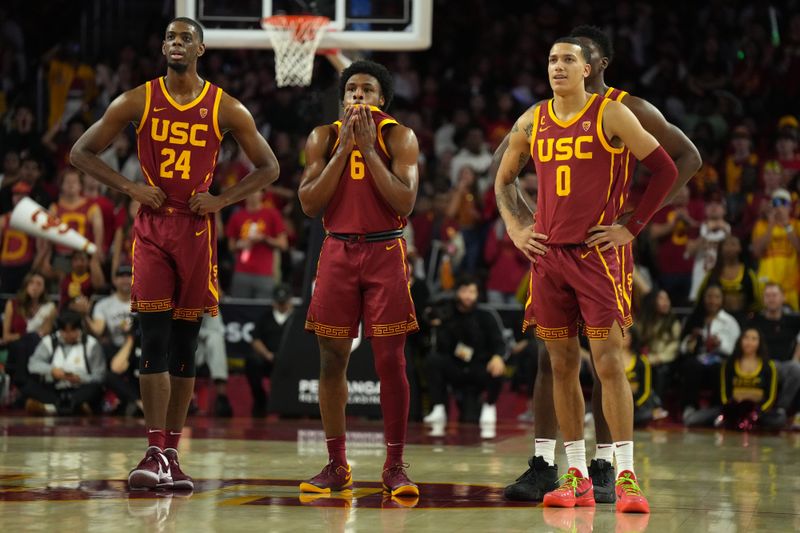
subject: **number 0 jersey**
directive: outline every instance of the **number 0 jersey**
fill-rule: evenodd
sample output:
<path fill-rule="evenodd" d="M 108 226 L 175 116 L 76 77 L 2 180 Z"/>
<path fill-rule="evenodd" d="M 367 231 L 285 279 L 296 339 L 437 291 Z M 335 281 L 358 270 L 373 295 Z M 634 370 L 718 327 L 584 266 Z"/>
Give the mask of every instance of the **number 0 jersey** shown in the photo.
<path fill-rule="evenodd" d="M 539 182 L 535 230 L 548 236 L 547 243 L 553 245 L 581 244 L 588 236 L 588 230 L 595 225 L 613 223 L 621 206 L 627 169 L 626 147 L 614 148 L 601 129 L 604 109 L 611 100 L 595 94 L 588 99 L 584 109 L 567 121 L 559 120 L 554 112 L 552 99 L 536 108 L 531 136 L 531 152 Z"/>
<path fill-rule="evenodd" d="M 162 209 L 170 213 L 192 214 L 188 206 L 189 199 L 193 194 L 209 191 L 222 136 L 217 118 L 223 90 L 207 81 L 198 97 L 184 105 L 177 103 L 168 93 L 164 77 L 146 82 L 146 103 L 144 113 L 136 131 L 138 138 L 138 154 L 143 174 L 150 185 L 160 187 L 168 196 Z"/>
<path fill-rule="evenodd" d="M 372 175 L 356 145 L 349 157 L 336 190 L 325 210 L 323 221 L 325 229 L 330 232 L 356 234 L 374 233 L 404 228 L 407 219 L 398 215 L 377 189 Z M 391 169 L 391 156 L 388 151 L 384 139 L 384 132 L 387 126 L 398 124 L 396 120 L 376 107 L 371 106 L 371 115 L 377 131 L 375 149 L 386 166 Z M 341 140 L 338 136 L 331 153 L 336 150 Z M 340 136 L 341 122 L 336 121 L 334 124 Z"/>

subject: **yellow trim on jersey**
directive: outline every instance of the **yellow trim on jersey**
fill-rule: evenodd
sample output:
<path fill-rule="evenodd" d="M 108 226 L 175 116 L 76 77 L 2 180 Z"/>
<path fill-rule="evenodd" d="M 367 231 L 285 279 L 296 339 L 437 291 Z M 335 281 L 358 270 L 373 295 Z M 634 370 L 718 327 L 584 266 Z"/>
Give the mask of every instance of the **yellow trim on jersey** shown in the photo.
<path fill-rule="evenodd" d="M 614 161 L 615 155 L 612 151 L 611 155 L 610 170 L 609 185 L 607 193 L 606 205 L 608 204 L 613 186 L 615 174 L 614 176 Z M 597 223 L 598 225 L 603 223 L 605 214 L 605 209 L 602 213 Z"/>
<path fill-rule="evenodd" d="M 624 97 L 628 95 L 629 93 L 621 90 L 620 93 L 615 100 L 621 103 Z"/>
<path fill-rule="evenodd" d="M 210 82 L 206 81 L 200 94 L 192 101 L 186 104 L 180 104 L 172 98 L 167 89 L 165 84 L 164 77 L 160 77 L 159 82 L 162 90 L 168 102 L 179 111 L 185 111 L 197 105 L 206 95 L 211 86 Z"/>
<path fill-rule="evenodd" d="M 610 98 L 610 94 L 614 91 L 614 88 L 612 87 L 608 87 L 606 91 L 603 95 L 604 98 Z"/>
<path fill-rule="evenodd" d="M 595 249 L 605 269 L 607 276 L 611 282 L 613 288 L 618 309 L 620 313 L 621 318 L 624 319 L 625 314 L 620 300 L 617 288 L 615 279 L 611 273 L 606 261 L 600 249 L 598 244 Z"/>
<path fill-rule="evenodd" d="M 340 136 L 339 138 L 342 122 L 337 120 L 332 125 L 336 126 L 337 130 L 337 138 L 333 147 L 331 150 L 330 155 L 334 153 L 340 142 Z"/>
<path fill-rule="evenodd" d="M 151 103 L 152 95 L 151 84 L 149 80 L 145 85 L 145 89 L 146 93 L 145 98 L 146 98 L 145 103 L 144 110 L 138 126 L 136 129 L 137 136 L 144 126 L 146 120 L 149 114 L 149 108 Z"/>
<path fill-rule="evenodd" d="M 207 235 L 209 255 L 209 289 L 212 295 L 214 296 L 215 302 L 219 302 L 219 296 L 217 288 L 214 284 L 212 279 L 213 271 L 213 252 L 211 236 L 211 217 L 208 215 L 206 215 L 207 221 Z"/>
<path fill-rule="evenodd" d="M 602 125 L 603 121 L 603 116 L 605 108 L 611 100 L 607 99 L 604 99 L 599 108 L 597 122 L 596 126 L 597 130 L 597 136 L 604 148 L 609 152 L 613 154 L 619 154 L 624 151 L 625 147 L 616 148 L 612 147 L 606 138 Z"/>
<path fill-rule="evenodd" d="M 527 310 L 530 305 L 532 305 L 532 294 L 533 278 L 532 273 L 529 273 L 529 285 L 528 290 L 529 288 L 528 296 L 526 300 L 525 306 L 525 310 Z"/>
<path fill-rule="evenodd" d="M 625 266 L 625 258 L 627 254 L 623 253 L 620 258 L 620 247 L 616 247 L 615 250 L 620 267 L 621 277 L 621 290 L 623 298 L 628 307 L 629 310 L 631 310 L 631 296 L 627 291 L 627 276 Z M 623 248 L 632 244 L 623 245 L 622 249 Z"/>
<path fill-rule="evenodd" d="M 541 105 L 534 108 L 534 114 L 532 126 L 532 130 L 530 142 L 530 150 L 531 156 L 535 163 L 535 151 L 534 147 L 535 145 L 536 135 L 539 125 Z"/>
<path fill-rule="evenodd" d="M 137 156 L 140 163 L 140 167 L 147 181 L 150 185 L 154 187 L 156 186 L 154 182 L 151 178 L 142 160 L 141 153 L 140 154 L 141 142 L 140 143 L 141 136 L 137 136 Z"/>
<path fill-rule="evenodd" d="M 382 132 L 383 127 L 388 124 L 399 124 L 396 120 L 392 118 L 386 118 L 380 122 L 377 128 L 377 136 L 379 144 L 387 157 L 392 158 L 385 144 Z"/>
<path fill-rule="evenodd" d="M 769 396 L 766 402 L 761 407 L 762 411 L 767 411 L 773 405 L 776 398 L 777 384 L 777 371 L 774 363 L 771 359 L 767 362 L 772 371 L 772 376 L 770 385 Z"/>
<path fill-rule="evenodd" d="M 407 288 L 409 299 L 411 303 L 413 309 L 413 299 L 410 292 L 411 288 L 411 284 L 408 273 L 406 257 L 405 256 L 405 252 L 403 248 L 403 242 L 401 238 L 397 239 L 398 244 L 398 248 L 400 248 L 401 254 L 401 258 L 403 267 L 403 271 L 407 281 Z"/>
<path fill-rule="evenodd" d="M 599 95 L 595 94 L 592 94 L 581 111 L 567 121 L 561 121 L 556 115 L 553 106 L 554 99 L 550 99 L 548 103 L 548 112 L 552 120 L 559 126 L 563 128 L 569 127 L 581 118 Z"/>
<path fill-rule="evenodd" d="M 219 109 L 223 92 L 222 88 L 217 88 L 217 92 L 215 98 L 213 106 L 212 117 L 212 121 L 215 133 L 220 141 L 223 137 L 223 134 L 220 129 L 219 124 Z"/>
<path fill-rule="evenodd" d="M 644 365 L 644 391 L 640 399 L 636 402 L 636 406 L 639 407 L 643 405 L 648 399 L 650 395 L 651 391 L 651 370 L 649 362 L 646 356 L 641 356 L 641 359 Z"/>
<path fill-rule="evenodd" d="M 134 277 L 135 273 L 134 269 L 135 265 L 134 257 L 135 259 L 135 252 L 136 238 L 134 238 L 132 242 L 131 249 L 131 287 L 133 287 Z"/>
<path fill-rule="evenodd" d="M 620 202 L 618 210 L 619 212 L 627 199 L 625 187 L 627 183 L 629 176 L 628 172 L 629 166 L 629 162 L 631 153 L 630 150 L 627 150 L 625 160 L 625 171 L 623 181 L 623 185 L 622 190 L 620 196 Z"/>

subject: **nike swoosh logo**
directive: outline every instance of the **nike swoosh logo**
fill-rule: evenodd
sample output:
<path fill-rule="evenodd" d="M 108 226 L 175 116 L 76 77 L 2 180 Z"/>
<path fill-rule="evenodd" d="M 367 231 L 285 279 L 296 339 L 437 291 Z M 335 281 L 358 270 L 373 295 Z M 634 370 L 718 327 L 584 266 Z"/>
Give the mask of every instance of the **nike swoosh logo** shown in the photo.
<path fill-rule="evenodd" d="M 591 491 L 591 485 L 589 489 L 588 487 L 585 491 L 579 492 L 576 490 L 576 498 L 579 498 L 583 496 L 589 492 L 590 489 Z"/>
<path fill-rule="evenodd" d="M 195 232 L 195 236 L 199 236 L 203 234 L 206 230 L 206 229 L 201 230 L 203 231 Z"/>
<path fill-rule="evenodd" d="M 591 251 L 587 252 L 585 254 L 581 254 L 581 259 L 584 259 L 592 253 Z"/>
<path fill-rule="evenodd" d="M 386 251 L 391 250 L 397 246 L 397 244 L 393 244 L 395 245 L 387 246 L 385 247 Z"/>
<path fill-rule="evenodd" d="M 548 127 L 540 127 L 538 131 L 539 132 L 543 132 L 549 129 L 550 129 L 551 126 L 546 126 Z"/>
<path fill-rule="evenodd" d="M 148 433 L 153 433 L 161 431 L 162 430 L 155 429 L 157 430 L 148 430 Z"/>
<path fill-rule="evenodd" d="M 164 110 L 168 108 L 164 107 L 160 107 L 162 108 L 153 108 L 153 112 L 159 112 Z"/>

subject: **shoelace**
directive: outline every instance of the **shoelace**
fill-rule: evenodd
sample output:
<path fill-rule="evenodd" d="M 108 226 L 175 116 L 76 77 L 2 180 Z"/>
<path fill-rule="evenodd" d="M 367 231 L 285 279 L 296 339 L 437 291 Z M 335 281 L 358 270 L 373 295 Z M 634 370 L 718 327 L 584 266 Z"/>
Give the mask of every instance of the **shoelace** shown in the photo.
<path fill-rule="evenodd" d="M 615 484 L 623 489 L 627 495 L 641 495 L 642 491 L 636 482 L 634 478 L 625 475 L 617 479 Z"/>
<path fill-rule="evenodd" d="M 563 481 L 560 486 L 558 490 L 562 490 L 566 489 L 577 490 L 580 478 L 570 473 L 567 473 L 559 478 L 559 482 Z"/>
<path fill-rule="evenodd" d="M 384 469 L 384 472 L 387 472 L 391 474 L 396 470 L 404 470 L 410 467 L 410 463 L 398 463 Z M 403 474 L 405 473 L 403 472 L 398 472 Z"/>

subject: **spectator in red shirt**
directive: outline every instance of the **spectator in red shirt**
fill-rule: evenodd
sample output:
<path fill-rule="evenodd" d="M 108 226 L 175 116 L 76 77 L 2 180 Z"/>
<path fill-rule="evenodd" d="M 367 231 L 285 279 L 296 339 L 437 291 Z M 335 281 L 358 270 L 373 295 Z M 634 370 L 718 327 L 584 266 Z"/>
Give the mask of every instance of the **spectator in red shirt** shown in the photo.
<path fill-rule="evenodd" d="M 688 187 L 683 187 L 676 196 L 671 205 L 664 207 L 653 217 L 651 229 L 651 236 L 658 244 L 658 264 L 661 270 L 660 275 L 661 286 L 668 292 L 672 301 L 679 305 L 685 305 L 687 301 L 691 282 L 691 277 L 693 266 L 693 258 L 687 254 L 687 247 L 689 242 L 697 237 L 698 229 L 703 216 L 702 212 L 697 213 L 690 209 L 690 197 Z"/>
<path fill-rule="evenodd" d="M 59 311 L 67 308 L 77 312 L 85 318 L 88 314 L 90 307 L 90 298 L 94 292 L 105 286 L 105 279 L 97 253 L 90 259 L 86 252 L 80 251 L 74 251 L 70 257 L 71 267 L 71 272 L 64 277 L 60 284 Z"/>
<path fill-rule="evenodd" d="M 488 279 L 486 285 L 488 303 L 511 304 L 517 303 L 516 294 L 523 279 L 526 275 L 530 267 L 530 262 L 515 246 L 508 234 L 502 219 L 498 218 L 489 230 L 484 250 L 484 257 L 489 267 Z"/>
<path fill-rule="evenodd" d="M 275 283 L 274 260 L 275 250 L 285 251 L 288 247 L 288 238 L 281 214 L 277 209 L 262 206 L 262 191 L 257 191 L 246 198 L 245 207 L 233 214 L 228 222 L 226 233 L 230 249 L 236 258 L 231 290 L 232 297 L 255 298 L 270 298 Z"/>

